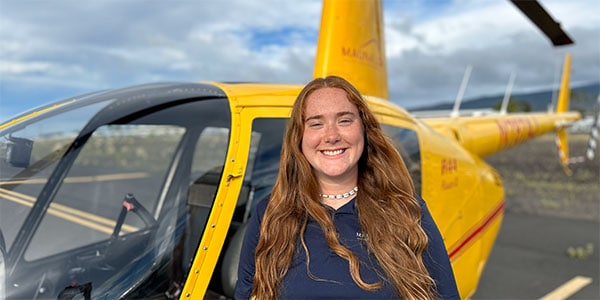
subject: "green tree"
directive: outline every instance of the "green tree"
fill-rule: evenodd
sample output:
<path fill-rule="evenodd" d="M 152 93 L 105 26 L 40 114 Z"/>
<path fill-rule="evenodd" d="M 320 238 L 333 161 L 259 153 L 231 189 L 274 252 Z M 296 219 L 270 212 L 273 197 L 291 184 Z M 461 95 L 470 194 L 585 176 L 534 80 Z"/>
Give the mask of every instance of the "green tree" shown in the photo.
<path fill-rule="evenodd" d="M 517 112 L 528 112 L 532 111 L 532 106 L 530 102 L 526 100 L 518 99 L 511 97 L 510 96 L 509 102 L 507 107 L 507 111 L 508 113 Z M 493 109 L 497 111 L 501 110 L 502 102 L 503 101 L 499 101 L 494 104 Z"/>
<path fill-rule="evenodd" d="M 588 115 L 592 115 L 595 113 L 596 105 L 596 96 L 589 93 L 571 90 L 570 101 L 570 106 L 571 110 L 575 110 L 580 112 L 583 116 Z"/>

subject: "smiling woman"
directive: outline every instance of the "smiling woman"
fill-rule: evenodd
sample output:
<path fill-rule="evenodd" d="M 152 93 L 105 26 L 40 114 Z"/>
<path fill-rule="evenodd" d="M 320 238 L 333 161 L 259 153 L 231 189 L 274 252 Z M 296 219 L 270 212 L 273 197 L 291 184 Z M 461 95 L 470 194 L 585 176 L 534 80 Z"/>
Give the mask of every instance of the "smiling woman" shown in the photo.
<path fill-rule="evenodd" d="M 344 90 L 337 88 L 323 88 L 313 92 L 307 97 L 304 115 L 305 121 L 301 149 L 308 162 L 313 166 L 313 170 L 320 183 L 320 194 L 342 195 L 349 191 L 353 191 L 356 186 L 358 173 L 358 161 L 363 152 L 364 144 L 364 138 L 363 125 L 357 107 L 349 101 Z M 328 197 L 323 199 L 324 203 L 336 209 L 342 206 L 351 199 L 345 197 L 347 201 L 341 201 L 337 198 L 332 199 Z"/>
<path fill-rule="evenodd" d="M 241 250 L 236 297 L 242 299 L 309 298 L 354 298 L 455 299 L 460 297 L 442 238 L 423 201 L 415 191 L 412 180 L 400 154 L 383 131 L 379 123 L 356 88 L 341 77 L 329 76 L 312 80 L 302 90 L 296 99 L 283 141 L 279 173 L 271 195 L 256 206 L 249 222 Z"/>

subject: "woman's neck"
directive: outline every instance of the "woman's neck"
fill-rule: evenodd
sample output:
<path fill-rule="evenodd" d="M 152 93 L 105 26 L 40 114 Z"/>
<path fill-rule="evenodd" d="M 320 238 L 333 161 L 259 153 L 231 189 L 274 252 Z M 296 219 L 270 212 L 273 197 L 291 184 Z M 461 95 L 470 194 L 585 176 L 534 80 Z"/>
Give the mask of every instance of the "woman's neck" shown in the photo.
<path fill-rule="evenodd" d="M 325 199 L 323 198 L 322 202 L 323 204 L 328 206 L 335 210 L 337 210 L 349 202 L 354 198 L 354 196 L 352 197 L 345 198 L 339 199 Z"/>
<path fill-rule="evenodd" d="M 332 194 L 320 193 L 321 202 L 324 204 L 329 206 L 336 210 L 340 207 L 344 205 L 354 198 L 358 192 L 358 188 L 359 187 L 355 186 L 350 189 L 342 190 L 342 192 Z M 334 189 L 339 191 L 339 188 Z"/>

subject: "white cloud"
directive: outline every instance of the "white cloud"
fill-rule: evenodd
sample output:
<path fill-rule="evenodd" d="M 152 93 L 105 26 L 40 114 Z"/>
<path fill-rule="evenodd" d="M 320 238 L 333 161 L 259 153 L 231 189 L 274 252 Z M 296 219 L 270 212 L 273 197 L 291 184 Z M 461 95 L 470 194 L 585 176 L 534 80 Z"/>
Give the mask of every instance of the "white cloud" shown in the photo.
<path fill-rule="evenodd" d="M 19 94 L 5 94 L 14 86 L 40 87 L 44 84 L 77 87 L 79 92 L 143 83 L 147 81 L 180 80 L 252 81 L 302 83 L 311 78 L 321 6 L 321 0 L 303 1 L 281 0 L 257 1 L 234 0 L 218 1 L 122 1 L 112 0 L 91 2 L 84 5 L 72 0 L 46 2 L 29 0 L 18 1 L 0 0 L 0 86 L 0 100 L 3 106 L 19 101 Z M 565 50 L 553 49 L 548 40 L 509 1 L 475 0 L 445 1 L 386 1 L 384 2 L 390 95 L 404 105 L 450 100 L 456 95 L 466 64 L 475 66 L 465 97 L 503 92 L 511 70 L 518 72 L 514 90 L 547 86 L 553 83 L 556 66 Z M 577 42 L 567 50 L 573 53 L 573 83 L 600 80 L 600 5 L 592 0 L 543 0 L 543 4 Z M 76 90 L 63 89 L 65 93 Z"/>
<path fill-rule="evenodd" d="M 42 62 L 24 62 L 26 63 L 18 62 L 2 61 L 0 64 L 0 72 L 9 76 L 17 76 L 23 74 L 35 72 L 45 72 L 51 69 L 52 65 L 48 63 Z"/>
<path fill-rule="evenodd" d="M 600 81 L 600 21 L 596 16 L 600 14 L 600 5 L 592 1 L 542 1 L 551 14 L 562 23 L 564 29 L 572 36 L 576 43 L 572 46 L 553 48 L 549 40 L 509 1 L 458 1 L 451 7 L 437 15 L 419 23 L 412 15 L 403 19 L 399 17 L 389 22 L 386 36 L 391 95 L 398 95 L 397 101 L 402 104 L 423 103 L 433 100 L 451 100 L 456 96 L 466 65 L 473 64 L 473 72 L 467 88 L 466 97 L 502 93 L 512 70 L 518 73 L 514 91 L 553 88 L 565 51 L 573 53 L 572 82 L 576 84 Z"/>

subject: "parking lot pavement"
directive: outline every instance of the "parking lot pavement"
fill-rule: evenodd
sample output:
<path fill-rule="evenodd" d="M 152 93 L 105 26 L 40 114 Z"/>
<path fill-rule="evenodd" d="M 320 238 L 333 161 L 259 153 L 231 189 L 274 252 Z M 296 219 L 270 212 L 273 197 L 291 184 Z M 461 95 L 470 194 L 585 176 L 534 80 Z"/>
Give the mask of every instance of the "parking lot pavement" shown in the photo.
<path fill-rule="evenodd" d="M 599 275 L 600 271 L 599 255 L 600 249 L 600 222 L 523 214 L 505 213 L 502 227 L 475 294 L 471 299 L 542 299 L 546 300 L 563 299 L 600 299 Z"/>

